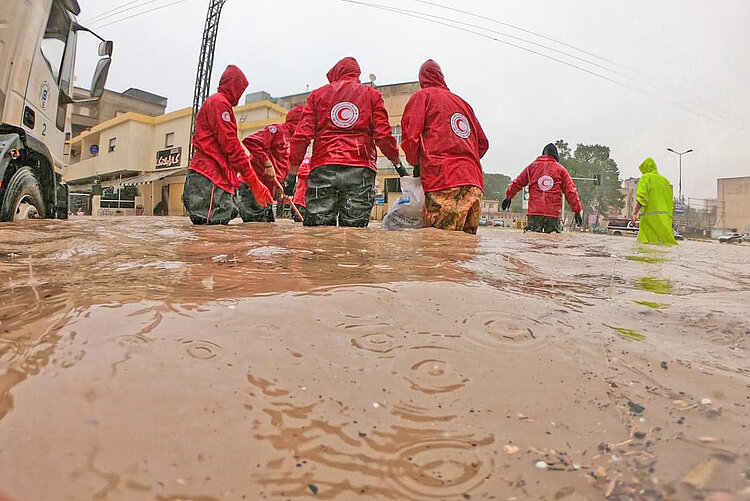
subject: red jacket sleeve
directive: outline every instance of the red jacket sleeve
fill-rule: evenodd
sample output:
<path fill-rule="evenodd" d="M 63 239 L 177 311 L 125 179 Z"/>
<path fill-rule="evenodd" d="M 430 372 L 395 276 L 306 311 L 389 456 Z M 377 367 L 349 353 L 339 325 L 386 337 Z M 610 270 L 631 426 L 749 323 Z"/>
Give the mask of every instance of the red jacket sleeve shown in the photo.
<path fill-rule="evenodd" d="M 373 106 L 373 137 L 376 144 L 387 158 L 394 164 L 400 163 L 398 146 L 392 132 L 387 111 L 385 107 L 382 95 L 378 92 L 373 90 L 376 94 Z"/>
<path fill-rule="evenodd" d="M 582 212 L 582 205 L 579 198 L 576 186 L 573 181 L 568 171 L 563 166 L 562 171 L 562 189 L 568 203 L 572 207 L 573 212 L 578 213 Z"/>
<path fill-rule="evenodd" d="M 252 158 L 259 164 L 263 164 L 267 161 L 271 161 L 267 152 L 270 150 L 274 135 L 266 128 L 247 137 L 242 141 L 244 145 L 248 150 Z"/>
<path fill-rule="evenodd" d="M 410 98 L 405 108 L 401 123 L 402 127 L 402 137 L 401 146 L 406 156 L 406 160 L 411 165 L 416 167 L 419 163 L 420 155 L 421 139 L 425 121 L 426 109 L 425 97 L 424 93 L 417 93 Z"/>
<path fill-rule="evenodd" d="M 522 171 L 522 172 L 509 186 L 506 192 L 506 199 L 512 199 L 521 189 L 529 184 L 529 166 Z"/>
<path fill-rule="evenodd" d="M 290 165 L 300 165 L 305 156 L 308 147 L 314 136 L 315 126 L 316 95 L 314 91 L 308 98 L 302 116 L 291 141 L 290 154 Z"/>

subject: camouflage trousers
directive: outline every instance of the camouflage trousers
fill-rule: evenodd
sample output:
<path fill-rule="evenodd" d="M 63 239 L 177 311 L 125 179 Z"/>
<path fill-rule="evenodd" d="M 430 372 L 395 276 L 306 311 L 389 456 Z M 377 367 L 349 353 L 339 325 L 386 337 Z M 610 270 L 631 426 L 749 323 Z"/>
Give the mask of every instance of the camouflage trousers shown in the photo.
<path fill-rule="evenodd" d="M 481 201 L 484 194 L 480 188 L 472 186 L 463 186 L 425 194 L 425 203 L 424 210 L 426 226 L 451 231 L 462 231 L 472 234 L 476 234 L 481 216 Z"/>
<path fill-rule="evenodd" d="M 374 203 L 374 187 L 376 174 L 372 169 L 360 167 L 339 165 L 325 165 L 315 169 L 310 173 L 306 195 L 305 226 L 331 226 L 364 227 L 368 226 Z"/>

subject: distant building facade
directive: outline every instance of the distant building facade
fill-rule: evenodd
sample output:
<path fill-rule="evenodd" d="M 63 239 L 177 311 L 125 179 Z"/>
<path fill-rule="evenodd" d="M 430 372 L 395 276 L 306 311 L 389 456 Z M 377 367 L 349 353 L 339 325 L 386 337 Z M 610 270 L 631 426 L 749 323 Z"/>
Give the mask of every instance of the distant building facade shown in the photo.
<path fill-rule="evenodd" d="M 500 200 L 483 199 L 481 203 L 482 215 L 487 217 L 489 219 L 494 219 L 500 216 Z"/>
<path fill-rule="evenodd" d="M 71 137 L 75 137 L 99 124 L 115 118 L 119 115 L 131 112 L 153 117 L 163 115 L 168 105 L 168 99 L 140 89 L 131 88 L 121 93 L 109 90 L 105 90 L 100 100 L 90 103 L 73 104 L 71 111 Z M 91 96 L 88 90 L 76 87 L 72 96 L 77 99 L 85 99 Z"/>
<path fill-rule="evenodd" d="M 722 229 L 744 233 L 750 233 L 750 176 L 746 177 L 726 178 L 721 178 L 717 180 L 718 213 L 717 218 L 716 227 Z"/>
<path fill-rule="evenodd" d="M 631 177 L 622 181 L 620 192 L 624 195 L 624 207 L 620 209 L 619 217 L 628 218 L 632 217 L 635 207 L 637 201 L 636 198 L 637 189 L 639 178 L 635 178 Z"/>
<path fill-rule="evenodd" d="M 130 186 L 136 187 L 138 193 L 133 210 L 144 215 L 153 215 L 155 207 L 161 202 L 168 215 L 185 215 L 184 208 L 181 200 L 188 161 L 192 108 L 186 108 L 164 115 L 153 117 L 137 113 L 126 113 L 100 124 L 72 139 L 69 144 L 69 164 L 65 178 L 72 192 L 89 193 L 107 188 L 121 189 Z M 284 121 L 287 110 L 269 101 L 262 101 L 234 108 L 241 139 L 269 125 Z"/>

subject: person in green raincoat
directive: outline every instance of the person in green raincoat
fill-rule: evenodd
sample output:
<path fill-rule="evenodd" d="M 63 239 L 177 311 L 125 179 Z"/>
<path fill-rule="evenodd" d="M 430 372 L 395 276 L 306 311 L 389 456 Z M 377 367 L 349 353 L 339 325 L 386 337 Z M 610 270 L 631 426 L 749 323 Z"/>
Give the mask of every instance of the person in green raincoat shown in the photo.
<path fill-rule="evenodd" d="M 659 174 L 655 162 L 652 158 L 648 158 L 640 165 L 640 170 L 643 175 L 638 183 L 636 197 L 637 201 L 632 220 L 635 226 L 640 211 L 641 213 L 638 241 L 643 243 L 673 245 L 677 245 L 674 235 L 673 226 L 674 203 L 672 186 L 667 179 Z"/>

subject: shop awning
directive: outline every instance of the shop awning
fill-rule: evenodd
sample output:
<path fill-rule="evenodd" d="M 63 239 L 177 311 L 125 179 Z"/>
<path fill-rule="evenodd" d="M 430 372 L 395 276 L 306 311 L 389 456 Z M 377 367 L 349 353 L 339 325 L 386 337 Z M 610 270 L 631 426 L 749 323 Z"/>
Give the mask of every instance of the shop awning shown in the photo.
<path fill-rule="evenodd" d="M 149 173 L 125 179 L 113 186 L 116 188 L 120 188 L 128 186 L 135 186 L 149 184 L 153 182 L 185 170 L 181 168 L 176 168 L 174 169 L 167 169 Z"/>

